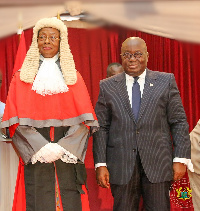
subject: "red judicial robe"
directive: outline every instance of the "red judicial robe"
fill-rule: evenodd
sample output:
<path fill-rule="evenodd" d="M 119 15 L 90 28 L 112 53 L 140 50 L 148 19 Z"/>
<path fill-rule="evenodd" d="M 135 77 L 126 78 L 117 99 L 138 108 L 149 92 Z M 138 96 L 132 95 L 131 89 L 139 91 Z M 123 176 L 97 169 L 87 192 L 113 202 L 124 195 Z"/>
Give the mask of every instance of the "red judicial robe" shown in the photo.
<path fill-rule="evenodd" d="M 10 86 L 3 118 L 2 121 L 2 127 L 9 127 L 10 131 L 10 135 L 13 136 L 18 125 L 22 125 L 40 128 L 49 127 L 54 127 L 71 126 L 83 123 L 88 126 L 98 126 L 96 115 L 95 115 L 86 86 L 80 74 L 77 71 L 77 80 L 76 84 L 72 85 L 68 85 L 69 91 L 65 93 L 61 93 L 52 95 L 47 95 L 43 96 L 38 94 L 32 90 L 32 84 L 23 82 L 20 79 L 20 72 L 16 72 L 14 76 Z M 18 174 L 15 194 L 13 207 L 13 211 L 21 211 L 26 210 L 26 203 L 24 179 L 24 168 L 22 159 L 19 164 Z M 84 211 L 89 211 L 89 206 L 87 194 L 81 195 L 82 203 L 82 207 Z"/>

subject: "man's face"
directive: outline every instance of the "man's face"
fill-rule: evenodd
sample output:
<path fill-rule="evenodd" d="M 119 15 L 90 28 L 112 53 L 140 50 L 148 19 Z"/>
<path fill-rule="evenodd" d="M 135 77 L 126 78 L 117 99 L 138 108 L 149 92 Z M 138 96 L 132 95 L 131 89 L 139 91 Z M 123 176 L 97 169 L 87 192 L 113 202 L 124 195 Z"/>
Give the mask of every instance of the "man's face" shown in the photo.
<path fill-rule="evenodd" d="M 149 56 L 147 51 L 145 42 L 143 42 L 143 40 L 137 38 L 131 39 L 133 38 L 129 38 L 123 43 L 121 52 L 122 64 L 123 67 L 125 72 L 129 75 L 134 77 L 137 76 L 141 75 L 144 71 L 147 65 L 148 59 Z M 132 55 L 131 56 L 131 58 L 126 58 L 126 56 L 124 56 L 124 53 L 130 57 L 130 54 L 133 54 L 138 55 L 140 55 L 135 57 L 139 57 L 141 58 L 136 58 Z"/>
<path fill-rule="evenodd" d="M 110 77 L 118 74 L 123 72 L 124 71 L 122 66 L 120 66 L 114 65 L 110 67 L 109 74 L 108 73 L 107 77 Z"/>
<path fill-rule="evenodd" d="M 60 44 L 60 33 L 57 29 L 53 28 L 43 28 L 39 31 L 38 38 L 38 45 L 39 51 L 44 58 L 51 58 L 53 57 L 58 53 Z"/>

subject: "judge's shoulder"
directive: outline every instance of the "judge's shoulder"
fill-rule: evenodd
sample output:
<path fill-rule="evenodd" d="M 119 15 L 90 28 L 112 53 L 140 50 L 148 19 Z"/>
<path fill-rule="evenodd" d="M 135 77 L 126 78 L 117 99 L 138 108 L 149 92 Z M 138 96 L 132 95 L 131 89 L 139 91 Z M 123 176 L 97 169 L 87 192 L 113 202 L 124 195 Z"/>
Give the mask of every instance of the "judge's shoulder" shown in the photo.
<path fill-rule="evenodd" d="M 20 76 L 20 71 L 21 69 L 18 70 L 12 73 L 12 80 L 15 78 L 19 78 Z"/>

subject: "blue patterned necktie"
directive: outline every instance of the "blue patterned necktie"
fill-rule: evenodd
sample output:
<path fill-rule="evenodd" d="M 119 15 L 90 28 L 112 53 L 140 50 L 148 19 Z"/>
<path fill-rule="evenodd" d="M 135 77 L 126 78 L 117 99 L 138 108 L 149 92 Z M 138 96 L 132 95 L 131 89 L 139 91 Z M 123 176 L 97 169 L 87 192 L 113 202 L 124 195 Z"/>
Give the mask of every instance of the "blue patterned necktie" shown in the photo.
<path fill-rule="evenodd" d="M 135 119 L 136 120 L 137 120 L 140 107 L 141 97 L 140 86 L 138 82 L 139 77 L 137 76 L 138 77 L 134 77 L 134 81 L 132 89 L 132 108 Z"/>

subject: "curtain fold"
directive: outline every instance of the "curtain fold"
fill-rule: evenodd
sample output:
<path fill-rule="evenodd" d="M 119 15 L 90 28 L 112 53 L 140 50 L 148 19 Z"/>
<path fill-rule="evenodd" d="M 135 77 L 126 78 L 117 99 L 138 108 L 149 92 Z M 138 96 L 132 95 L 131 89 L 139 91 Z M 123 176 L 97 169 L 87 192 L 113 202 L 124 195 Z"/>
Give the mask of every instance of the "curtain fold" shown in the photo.
<path fill-rule="evenodd" d="M 149 54 L 148 68 L 152 70 L 166 72 L 174 73 L 179 89 L 190 127 L 190 131 L 193 129 L 200 117 L 200 89 L 198 79 L 200 79 L 200 73 L 199 69 L 200 65 L 200 44 L 190 44 L 170 39 L 120 27 L 115 27 L 107 29 L 99 28 L 89 30 L 85 29 L 69 28 L 69 43 L 75 62 L 77 70 L 81 73 L 86 84 L 94 107 L 98 98 L 99 88 L 99 81 L 106 78 L 106 71 L 108 63 L 117 62 L 121 62 L 120 55 L 122 41 L 131 36 L 138 36 L 144 39 L 146 42 Z M 89 197 L 91 211 L 107 211 L 112 210 L 113 201 L 110 190 L 99 188 L 96 183 L 92 151 L 92 139 L 90 139 L 85 162 L 86 164 L 88 175 Z M 0 58 L 1 56 L 0 68 L 3 72 L 4 80 L 0 94 L 0 100 L 5 102 L 11 77 L 13 66 L 18 44 L 18 35 L 13 36 L 2 40 L 0 40 Z M 28 49 L 31 43 L 32 35 L 32 29 L 27 29 L 25 33 L 26 44 Z M 173 206 L 172 210 L 175 211 L 184 210 Z M 194 209 L 186 209 L 190 211 Z"/>

